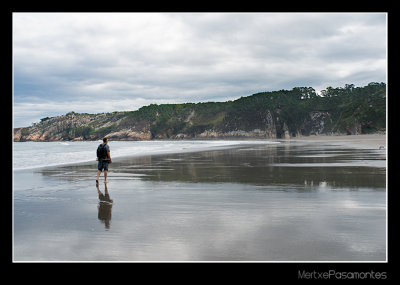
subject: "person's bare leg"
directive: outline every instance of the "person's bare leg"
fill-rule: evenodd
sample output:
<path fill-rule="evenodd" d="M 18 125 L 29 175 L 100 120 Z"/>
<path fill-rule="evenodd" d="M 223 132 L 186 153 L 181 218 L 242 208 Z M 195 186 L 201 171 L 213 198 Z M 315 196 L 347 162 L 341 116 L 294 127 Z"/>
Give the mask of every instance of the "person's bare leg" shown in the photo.
<path fill-rule="evenodd" d="M 98 169 L 96 181 L 98 184 L 100 173 L 101 175 L 101 171 L 99 170 Z"/>
<path fill-rule="evenodd" d="M 104 179 L 105 177 L 104 183 L 108 183 L 107 179 L 108 171 L 105 170 L 104 173 Z"/>

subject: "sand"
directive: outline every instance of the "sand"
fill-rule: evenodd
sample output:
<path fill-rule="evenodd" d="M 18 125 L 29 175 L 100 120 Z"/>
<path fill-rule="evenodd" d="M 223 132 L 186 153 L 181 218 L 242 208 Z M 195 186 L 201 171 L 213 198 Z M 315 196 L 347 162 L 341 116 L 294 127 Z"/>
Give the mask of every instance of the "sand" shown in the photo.
<path fill-rule="evenodd" d="M 380 145 L 386 146 L 386 135 L 361 135 L 355 136 L 308 137 L 284 140 L 280 144 L 250 145 L 234 148 L 197 152 L 133 157 L 111 163 L 107 188 L 101 175 L 99 188 L 95 187 L 96 163 L 80 164 L 14 172 L 13 211 L 13 261 L 20 261 L 273 261 L 387 261 L 386 240 L 386 152 L 378 149 Z M 114 203 L 106 203 L 104 198 L 112 199 Z"/>
<path fill-rule="evenodd" d="M 368 134 L 364 135 L 359 135 L 337 136 L 317 136 L 297 137 L 290 139 L 283 140 L 283 141 L 296 142 L 324 143 L 331 144 L 338 144 L 343 146 L 359 148 L 364 149 L 378 149 L 381 147 L 387 148 L 387 139 L 386 134 Z"/>

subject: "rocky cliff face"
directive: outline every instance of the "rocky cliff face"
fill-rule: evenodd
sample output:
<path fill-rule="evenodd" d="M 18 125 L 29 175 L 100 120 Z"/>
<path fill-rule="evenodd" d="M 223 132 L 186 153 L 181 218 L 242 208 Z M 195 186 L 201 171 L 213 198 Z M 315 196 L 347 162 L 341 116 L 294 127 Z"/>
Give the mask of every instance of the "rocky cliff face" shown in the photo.
<path fill-rule="evenodd" d="M 260 117 L 260 122 L 242 122 L 243 128 L 238 127 L 234 122 L 224 121 L 225 126 L 223 127 L 200 129 L 196 131 L 185 129 L 175 134 L 171 129 L 158 133 L 151 132 L 152 123 L 144 120 L 132 123 L 130 126 L 124 123 L 125 116 L 124 112 L 108 114 L 98 114 L 94 115 L 82 114 L 74 114 L 66 115 L 50 118 L 32 126 L 27 128 L 18 128 L 14 129 L 14 141 L 18 142 L 25 141 L 67 141 L 98 140 L 106 136 L 113 140 L 140 140 L 163 139 L 204 139 L 249 138 L 269 138 L 273 139 L 280 138 L 288 138 L 300 136 L 331 134 L 329 128 L 332 124 L 332 120 L 329 112 L 311 112 L 304 120 L 299 129 L 290 131 L 287 124 L 275 113 L 267 109 L 263 117 Z M 189 126 L 193 125 L 192 119 L 197 115 L 192 111 L 188 116 L 182 119 Z"/>
<path fill-rule="evenodd" d="M 99 140 L 106 136 L 114 140 L 188 139 L 237 138 L 258 138 L 275 139 L 314 135 L 355 134 L 385 131 L 386 127 L 386 85 L 382 83 L 371 83 L 366 86 L 356 88 L 352 85 L 345 85 L 345 88 L 330 88 L 322 92 L 324 96 L 318 96 L 313 88 L 299 87 L 287 90 L 257 93 L 247 97 L 242 97 L 234 101 L 220 102 L 151 105 L 143 107 L 136 111 L 93 114 L 80 114 L 72 112 L 62 116 L 41 119 L 41 122 L 26 128 L 18 128 L 14 130 L 14 141 L 48 141 L 71 140 Z"/>
<path fill-rule="evenodd" d="M 105 114 L 96 114 L 94 115 L 73 113 L 68 115 L 59 116 L 43 120 L 39 123 L 27 128 L 14 128 L 14 141 L 65 141 L 98 140 L 105 136 L 118 140 L 147 140 L 151 139 L 151 134 L 145 126 L 139 126 L 138 130 L 135 125 L 125 129 L 120 127 L 121 118 L 124 118 L 123 113 L 119 113 Z"/>

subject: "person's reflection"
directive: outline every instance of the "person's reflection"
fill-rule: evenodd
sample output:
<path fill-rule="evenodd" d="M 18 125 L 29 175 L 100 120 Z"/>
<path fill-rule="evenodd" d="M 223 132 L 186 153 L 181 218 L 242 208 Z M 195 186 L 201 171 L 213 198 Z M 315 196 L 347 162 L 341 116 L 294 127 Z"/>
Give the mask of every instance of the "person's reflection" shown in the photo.
<path fill-rule="evenodd" d="M 99 196 L 98 213 L 98 218 L 100 221 L 104 222 L 106 230 L 110 228 L 111 212 L 113 200 L 111 199 L 110 198 L 108 191 L 107 184 L 103 184 L 105 185 L 105 189 L 104 194 L 101 192 L 98 185 L 97 186 L 96 185 Z"/>

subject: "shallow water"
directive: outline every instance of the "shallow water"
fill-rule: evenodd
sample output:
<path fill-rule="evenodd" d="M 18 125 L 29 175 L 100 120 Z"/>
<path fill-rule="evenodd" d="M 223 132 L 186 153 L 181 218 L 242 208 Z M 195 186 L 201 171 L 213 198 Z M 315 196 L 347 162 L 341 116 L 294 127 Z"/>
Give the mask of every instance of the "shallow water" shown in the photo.
<path fill-rule="evenodd" d="M 332 144 L 283 143 L 279 144 L 242 145 L 232 149 L 136 157 L 111 164 L 107 189 L 112 203 L 104 201 L 105 187 L 103 182 L 96 190 L 95 181 L 96 164 L 92 163 L 14 172 L 14 260 L 79 261 L 326 261 L 386 261 L 386 152 L 377 150 L 352 149 Z"/>

